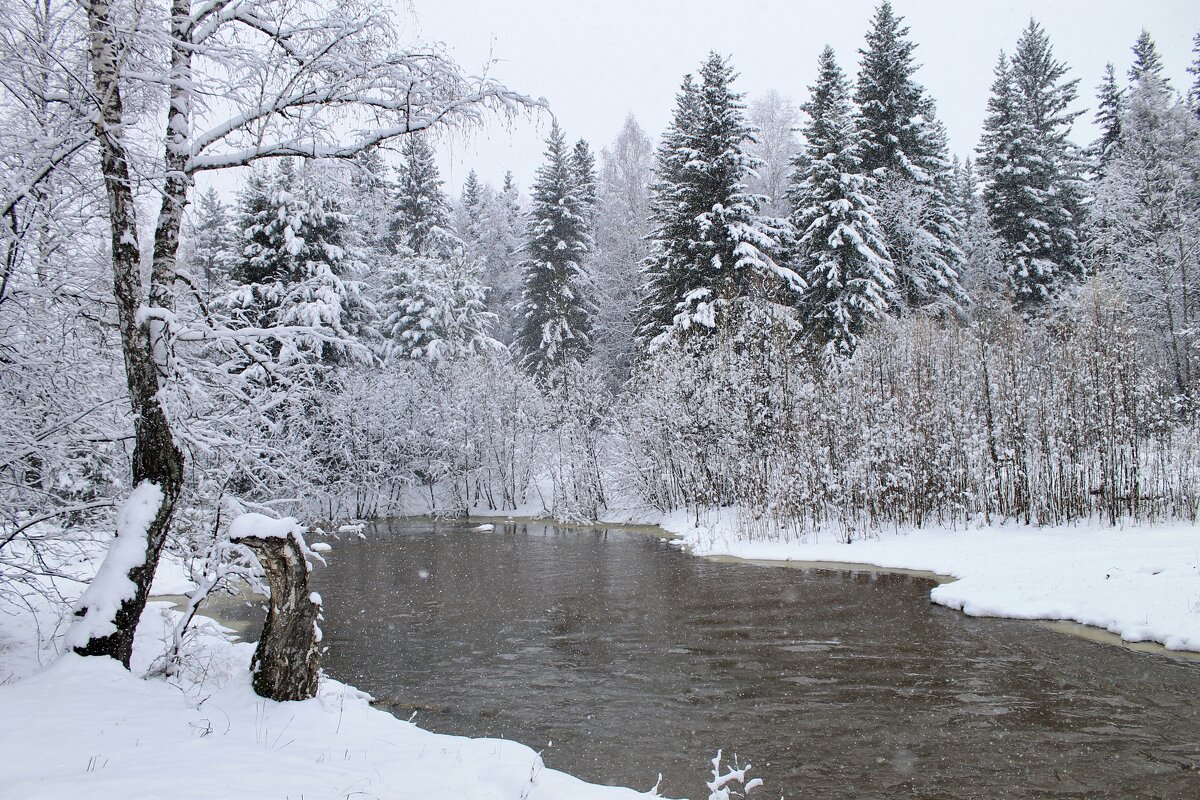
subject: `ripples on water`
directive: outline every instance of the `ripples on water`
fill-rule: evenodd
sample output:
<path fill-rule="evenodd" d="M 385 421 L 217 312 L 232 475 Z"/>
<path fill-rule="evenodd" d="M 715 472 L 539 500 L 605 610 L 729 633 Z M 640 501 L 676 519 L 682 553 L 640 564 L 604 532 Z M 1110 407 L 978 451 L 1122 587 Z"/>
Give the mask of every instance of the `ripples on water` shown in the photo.
<path fill-rule="evenodd" d="M 662 793 L 674 797 L 702 798 L 708 760 L 720 747 L 749 761 L 767 784 L 761 797 L 816 798 L 1200 798 L 1200 666 L 1063 636 L 1027 622 L 973 619 L 929 603 L 927 580 L 899 575 L 805 571 L 711 562 L 686 555 L 659 538 L 616 530 L 565 529 L 541 524 L 497 525 L 493 532 L 470 531 L 467 523 L 404 522 L 377 525 L 368 541 L 341 541 L 315 579 L 325 602 L 326 671 L 375 695 L 380 704 L 437 732 L 511 738 L 542 751 L 548 765 L 595 782 L 649 788 L 662 772 Z"/>

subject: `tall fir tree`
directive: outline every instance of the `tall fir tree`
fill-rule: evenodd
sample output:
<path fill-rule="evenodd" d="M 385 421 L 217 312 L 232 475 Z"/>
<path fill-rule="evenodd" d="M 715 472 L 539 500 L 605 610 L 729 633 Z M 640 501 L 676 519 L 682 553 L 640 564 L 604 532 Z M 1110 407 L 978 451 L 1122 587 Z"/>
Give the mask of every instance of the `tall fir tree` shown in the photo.
<path fill-rule="evenodd" d="M 284 159 L 273 176 L 262 170 L 253 171 L 241 199 L 240 223 L 243 230 L 242 254 L 232 274 L 237 285 L 220 303 L 240 325 L 258 328 L 284 327 L 311 331 L 278 338 L 275 355 L 283 364 L 315 359 L 330 363 L 363 356 L 364 351 L 353 344 L 356 337 L 370 338 L 375 310 L 365 298 L 356 274 L 359 270 L 353 251 L 345 245 L 350 218 L 341 211 L 337 198 L 311 184 L 291 159 Z"/>
<path fill-rule="evenodd" d="M 1001 257 L 1010 281 L 1014 301 L 1026 312 L 1033 311 L 1052 298 L 1061 287 L 1082 274 L 1083 158 L 1068 138 L 1074 120 L 1081 112 L 1069 110 L 1076 97 L 1078 80 L 1066 80 L 1067 66 L 1055 59 L 1050 42 L 1041 27 L 1032 19 L 1020 38 L 1011 63 L 1001 53 L 979 150 L 979 163 L 987 182 L 984 194 L 990 220 L 1001 242 Z"/>
<path fill-rule="evenodd" d="M 520 359 L 530 374 L 546 385 L 556 385 L 569 371 L 585 362 L 592 352 L 591 322 L 594 311 L 591 281 L 585 270 L 584 261 L 594 245 L 588 222 L 589 207 L 578 186 L 570 152 L 558 124 L 554 121 L 547 143 L 545 162 L 538 172 L 533 188 L 523 271 L 523 291 L 520 306 L 521 326 L 514 344 Z"/>
<path fill-rule="evenodd" d="M 866 35 L 866 47 L 859 51 L 862 58 L 854 99 L 859 108 L 862 143 L 862 168 L 865 173 L 880 177 L 889 172 L 911 177 L 918 176 L 920 168 L 915 160 L 924 149 L 921 132 L 921 115 L 927 102 L 923 88 L 912 79 L 918 66 L 914 63 L 915 43 L 908 41 L 909 28 L 903 25 L 903 18 L 895 14 L 890 3 L 886 0 L 877 7 L 870 29 Z"/>
<path fill-rule="evenodd" d="M 973 303 L 986 302 L 989 298 L 1003 296 L 1007 289 L 1007 281 L 998 258 L 998 243 L 987 217 L 974 164 L 969 157 L 961 165 L 955 157 L 954 167 L 953 196 L 957 215 L 962 224 L 963 231 L 962 246 L 963 256 L 962 281 L 964 288 L 971 296 Z"/>
<path fill-rule="evenodd" d="M 240 240 L 229 208 L 220 198 L 214 188 L 210 187 L 200 198 L 189 221 L 190 257 L 190 267 L 202 281 L 206 292 L 211 295 L 215 288 L 227 281 L 236 268 L 239 257 L 239 244 Z"/>
<path fill-rule="evenodd" d="M 855 93 L 860 112 L 863 170 L 874 182 L 873 190 L 890 255 L 895 265 L 904 307 L 960 310 L 966 299 L 959 280 L 961 229 L 948 195 L 952 179 L 946 132 L 936 117 L 934 102 L 916 80 L 915 44 L 908 39 L 909 29 L 886 0 L 878 6 L 868 31 Z"/>
<path fill-rule="evenodd" d="M 849 86 L 830 46 L 820 54 L 817 81 L 811 88 L 811 99 L 802 107 L 809 119 L 803 130 L 805 141 L 803 157 L 797 159 L 790 196 L 793 208 L 792 223 L 798 237 L 798 266 L 809 286 L 803 298 L 806 335 L 816 348 L 831 358 L 852 356 L 861 335 L 871 320 L 887 313 L 897 299 L 897 277 L 866 189 L 869 183 L 860 154 L 862 142 L 849 96 Z"/>
<path fill-rule="evenodd" d="M 425 134 L 415 133 L 406 137 L 401 151 L 404 160 L 399 170 L 397 185 L 397 197 L 391 228 L 393 249 L 398 252 L 406 251 L 420 255 L 426 255 L 434 251 L 452 249 L 454 238 L 450 232 L 448 199 L 442 189 L 443 184 L 436 163 L 434 151 Z"/>
<path fill-rule="evenodd" d="M 758 161 L 746 152 L 751 132 L 743 111 L 742 95 L 730 87 L 736 75 L 726 59 L 712 52 L 699 71 L 699 81 L 685 75 L 672 120 L 656 153 L 657 173 L 651 206 L 653 253 L 643 266 L 646 277 L 638 331 L 640 342 L 651 344 L 673 334 L 704 335 L 722 328 L 734 303 L 742 298 L 777 299 L 790 303 L 798 299 L 804 281 L 792 270 L 776 263 L 780 234 L 758 214 L 756 198 L 746 192 L 745 180 Z"/>
<path fill-rule="evenodd" d="M 1095 174 L 1099 176 L 1103 175 L 1105 167 L 1121 138 L 1121 127 L 1122 105 L 1125 90 L 1118 86 L 1113 65 L 1110 61 L 1106 66 L 1104 76 L 1097 89 L 1097 110 L 1093 121 L 1100 130 L 1100 136 L 1090 145 L 1088 152 Z"/>
<path fill-rule="evenodd" d="M 1165 76 L 1162 62 L 1155 43 L 1149 32 L 1143 29 L 1132 47 L 1133 59 L 1128 75 L 1131 84 L 1137 84 L 1141 83 L 1152 86 L 1169 95 L 1171 90 Z"/>
<path fill-rule="evenodd" d="M 594 221 L 598 201 L 597 194 L 596 161 L 586 140 L 581 139 L 576 142 L 571 152 L 570 165 L 571 172 L 576 185 L 578 194 L 583 202 L 590 221 Z"/>
<path fill-rule="evenodd" d="M 484 234 L 485 221 L 483 217 L 485 207 L 487 203 L 489 190 L 480 183 L 474 169 L 468 172 L 462 192 L 454 209 L 454 229 L 464 245 L 467 255 L 472 259 L 481 258 L 481 240 Z"/>

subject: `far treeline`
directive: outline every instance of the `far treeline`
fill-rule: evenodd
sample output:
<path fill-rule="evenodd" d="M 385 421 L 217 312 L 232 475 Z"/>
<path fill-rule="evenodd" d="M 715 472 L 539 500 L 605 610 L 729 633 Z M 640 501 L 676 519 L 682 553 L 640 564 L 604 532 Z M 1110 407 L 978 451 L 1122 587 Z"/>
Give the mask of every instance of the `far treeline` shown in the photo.
<path fill-rule="evenodd" d="M 268 148 L 249 111 L 151 159 L 137 139 L 124 153 L 135 169 L 120 182 L 113 146 L 69 175 L 45 170 L 13 204 L 0 310 L 2 524 L 0 573 L 15 580 L 16 547 L 42 524 L 103 528 L 153 446 L 128 398 L 135 373 L 147 389 L 138 396 L 176 445 L 167 546 L 195 555 L 217 553 L 227 519 L 247 509 L 328 519 L 410 512 L 545 511 L 562 518 L 594 519 L 607 509 L 740 507 L 749 533 L 772 537 L 827 529 L 852 538 L 882 527 L 1196 518 L 1200 503 L 1200 33 L 1189 87 L 1171 86 L 1150 33 L 1099 78 L 1094 115 L 1102 136 L 1084 148 L 1071 139 L 1081 88 L 1034 20 L 997 62 L 977 151 L 953 157 L 933 99 L 917 79 L 916 43 L 887 1 L 874 12 L 853 78 L 826 47 L 799 109 L 775 92 L 746 102 L 729 59 L 714 53 L 681 82 L 670 124 L 656 145 L 630 116 L 615 141 L 598 151 L 551 122 L 543 164 L 525 198 L 510 173 L 498 188 L 471 175 L 454 199 L 438 174 L 434 146 L 443 118 L 476 124 L 481 108 L 506 114 L 536 105 L 498 86 L 469 87 L 446 61 L 432 74 L 424 52 L 374 65 L 327 95 L 390 121 L 351 149 L 321 139 L 346 126 L 332 119 L 313 129 L 307 95 L 277 115 L 239 83 L 223 94 L 290 132 Z M 208 190 L 187 207 L 177 259 L 169 236 L 143 254 L 125 254 L 125 281 L 144 263 L 154 295 L 145 304 L 113 298 L 113 260 L 137 238 L 110 225 L 104 199 L 151 189 L 164 160 L 169 178 L 233 164 L 249 167 L 235 205 Z M 2 135 L 56 123 L 54 98 L 77 91 L 68 80 L 20 103 L 4 94 Z M 421 114 L 380 102 L 379 71 L 400 64 L 423 79 Z M 128 92 L 124 120 L 159 119 L 138 65 L 109 77 Z M 298 37 L 275 65 L 232 49 L 211 52 L 248 62 L 214 73 L 226 80 L 261 66 L 265 82 L 302 50 Z M 337 68 L 295 68 L 326 80 L 373 50 L 348 37 Z M 334 28 L 303 25 L 312 65 L 342 51 L 320 39 Z M 142 361 L 123 361 L 114 342 L 147 333 Z M 71 16 L 51 41 L 82 43 L 85 29 Z M 46 81 L 78 61 L 46 59 Z M 69 121 L 92 138 L 92 116 Z M 97 31 L 110 24 L 88 3 Z"/>

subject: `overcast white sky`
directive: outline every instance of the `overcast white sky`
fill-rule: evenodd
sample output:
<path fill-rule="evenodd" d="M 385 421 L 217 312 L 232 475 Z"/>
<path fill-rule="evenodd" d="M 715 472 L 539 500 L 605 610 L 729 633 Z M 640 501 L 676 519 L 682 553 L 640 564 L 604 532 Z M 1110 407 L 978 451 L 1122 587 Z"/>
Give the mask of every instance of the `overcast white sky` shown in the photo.
<path fill-rule="evenodd" d="M 444 42 L 466 70 L 476 74 L 485 69 L 514 89 L 547 100 L 570 139 L 587 138 L 597 152 L 616 136 L 627 113 L 633 113 L 653 139 L 666 126 L 683 74 L 695 70 L 710 49 L 729 55 L 741 76 L 736 87 L 753 95 L 773 88 L 801 103 L 814 76 L 818 52 L 828 42 L 850 76 L 857 71 L 858 52 L 877 0 L 740 0 L 687 0 L 414 0 L 410 34 Z M 940 118 L 947 124 L 953 153 L 969 155 L 977 142 L 996 57 L 1002 49 L 1010 52 L 1031 15 L 1047 30 L 1059 59 L 1067 62 L 1080 82 L 1080 106 L 1090 106 L 1105 63 L 1112 60 L 1122 76 L 1130 60 L 1129 49 L 1143 26 L 1154 36 L 1176 89 L 1187 89 L 1193 35 L 1200 30 L 1200 1 L 1185 0 L 893 0 L 893 6 L 910 27 L 921 68 L 917 76 L 937 99 Z M 505 169 L 511 169 L 524 190 L 541 160 L 548 119 L 492 125 L 469 138 L 442 142 L 443 178 L 456 196 L 470 167 L 491 183 L 498 183 Z M 1075 139 L 1083 143 L 1093 138 L 1090 109 L 1077 126 Z"/>

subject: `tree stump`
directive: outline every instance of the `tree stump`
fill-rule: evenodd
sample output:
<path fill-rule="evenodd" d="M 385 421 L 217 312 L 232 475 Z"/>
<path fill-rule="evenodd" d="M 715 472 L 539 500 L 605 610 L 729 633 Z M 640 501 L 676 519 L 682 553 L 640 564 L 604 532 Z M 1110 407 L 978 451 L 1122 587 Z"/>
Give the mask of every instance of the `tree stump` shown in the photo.
<path fill-rule="evenodd" d="M 254 552 L 266 574 L 270 589 L 270 604 L 263 630 L 252 662 L 253 688 L 259 696 L 279 701 L 310 699 L 317 694 L 319 671 L 319 629 L 317 624 L 321 608 L 319 597 L 308 589 L 308 567 L 301 544 L 295 535 L 289 532 L 286 536 L 261 537 L 250 535 L 232 539 L 233 543 L 245 545 Z"/>

